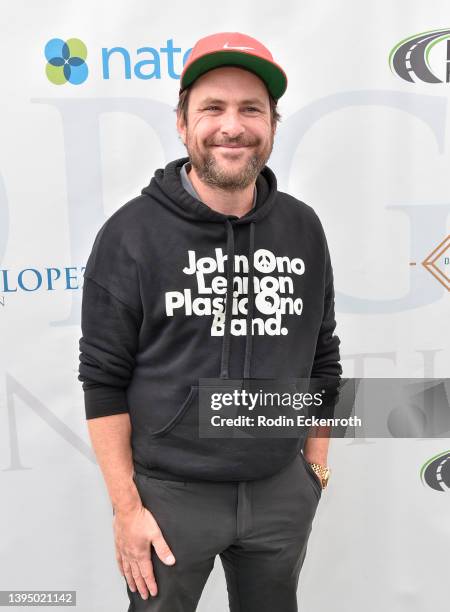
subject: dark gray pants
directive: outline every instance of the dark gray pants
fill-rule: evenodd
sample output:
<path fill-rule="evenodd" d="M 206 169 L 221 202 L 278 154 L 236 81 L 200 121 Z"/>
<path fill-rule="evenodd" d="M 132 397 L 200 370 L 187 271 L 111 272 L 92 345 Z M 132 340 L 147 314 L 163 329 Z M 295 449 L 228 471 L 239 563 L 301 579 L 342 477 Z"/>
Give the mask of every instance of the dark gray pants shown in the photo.
<path fill-rule="evenodd" d="M 214 564 L 215 557 L 219 554 L 224 568 L 231 612 L 297 612 L 297 590 L 299 575 L 305 556 L 313 520 L 321 494 L 320 483 L 301 453 L 285 468 L 271 477 L 247 482 L 181 482 L 162 480 L 135 473 L 135 481 L 144 506 L 151 511 L 176 559 L 174 566 L 167 566 L 161 562 L 152 548 L 151 557 L 159 593 L 143 601 L 138 591 L 134 593 L 127 587 L 130 603 L 129 612 L 142 611 L 165 612 L 195 612 L 203 589 Z"/>

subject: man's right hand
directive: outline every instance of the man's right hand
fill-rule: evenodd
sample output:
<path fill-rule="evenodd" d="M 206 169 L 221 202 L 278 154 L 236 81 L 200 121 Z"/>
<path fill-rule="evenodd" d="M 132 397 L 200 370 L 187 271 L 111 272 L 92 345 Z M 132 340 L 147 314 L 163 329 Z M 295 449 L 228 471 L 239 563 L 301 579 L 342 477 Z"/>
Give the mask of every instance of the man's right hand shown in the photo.
<path fill-rule="evenodd" d="M 157 594 L 157 586 L 154 575 L 151 560 L 151 546 L 153 546 L 160 560 L 167 565 L 175 564 L 175 559 L 163 536 L 161 531 L 154 517 L 147 509 L 140 505 L 130 510 L 124 511 L 119 509 L 115 509 L 113 524 L 115 540 L 116 557 L 120 572 L 126 579 L 131 591 L 134 592 L 138 589 L 143 599 L 148 599 L 148 590 L 153 597 Z"/>

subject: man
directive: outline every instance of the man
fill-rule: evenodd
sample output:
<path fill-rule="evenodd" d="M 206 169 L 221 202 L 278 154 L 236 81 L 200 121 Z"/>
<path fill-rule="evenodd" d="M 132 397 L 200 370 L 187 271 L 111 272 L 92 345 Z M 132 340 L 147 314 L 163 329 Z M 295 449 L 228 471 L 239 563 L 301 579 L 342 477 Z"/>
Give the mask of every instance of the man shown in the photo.
<path fill-rule="evenodd" d="M 220 381 L 314 377 L 341 377 L 339 339 L 334 333 L 334 288 L 330 257 L 322 225 L 311 207 L 277 190 L 275 174 L 265 165 L 271 153 L 279 115 L 275 104 L 287 88 L 287 76 L 260 41 L 239 33 L 218 33 L 197 41 L 182 72 L 176 127 L 189 155 L 157 170 L 149 185 L 110 217 L 97 234 L 84 274 L 79 380 L 83 381 L 89 434 L 112 501 L 117 563 L 126 581 L 131 610 L 194 612 L 217 554 L 221 557 L 226 577 L 231 612 L 296 611 L 298 581 L 315 512 L 328 476 L 328 438 L 199 437 L 199 379 L 219 377 Z"/>

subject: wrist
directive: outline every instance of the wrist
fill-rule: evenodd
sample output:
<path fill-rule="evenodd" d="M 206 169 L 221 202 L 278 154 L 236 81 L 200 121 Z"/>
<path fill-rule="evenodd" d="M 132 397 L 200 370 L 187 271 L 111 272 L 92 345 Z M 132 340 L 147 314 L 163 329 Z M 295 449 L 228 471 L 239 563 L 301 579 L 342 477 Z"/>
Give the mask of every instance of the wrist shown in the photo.
<path fill-rule="evenodd" d="M 113 514 L 128 514 L 134 512 L 142 507 L 142 502 L 136 487 L 134 484 L 126 493 L 121 494 L 121 495 L 111 499 L 113 510 Z"/>
<path fill-rule="evenodd" d="M 313 453 L 309 452 L 311 453 L 304 453 L 305 459 L 306 459 L 308 463 L 315 463 L 326 467 L 327 465 L 327 455 L 322 454 L 318 453 Z"/>
<path fill-rule="evenodd" d="M 137 511 L 142 508 L 142 503 L 140 500 L 133 503 L 124 503 L 113 505 L 113 515 L 124 516 L 135 513 Z"/>

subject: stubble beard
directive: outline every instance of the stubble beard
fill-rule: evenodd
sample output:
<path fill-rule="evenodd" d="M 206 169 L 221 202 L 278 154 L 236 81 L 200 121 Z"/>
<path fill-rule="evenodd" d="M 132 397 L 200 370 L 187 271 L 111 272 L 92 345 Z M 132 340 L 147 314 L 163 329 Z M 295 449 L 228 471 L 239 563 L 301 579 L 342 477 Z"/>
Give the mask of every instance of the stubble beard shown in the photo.
<path fill-rule="evenodd" d="M 254 182 L 269 158 L 273 147 L 273 137 L 266 148 L 260 152 L 253 153 L 240 170 L 232 172 L 228 172 L 222 168 L 216 160 L 214 154 L 210 153 L 210 148 L 208 144 L 205 153 L 198 150 L 197 146 L 189 146 L 189 136 L 187 139 L 186 148 L 189 155 L 191 164 L 195 170 L 200 180 L 212 187 L 228 191 L 236 191 L 245 189 Z M 238 142 L 229 141 L 227 144 L 238 144 Z"/>

